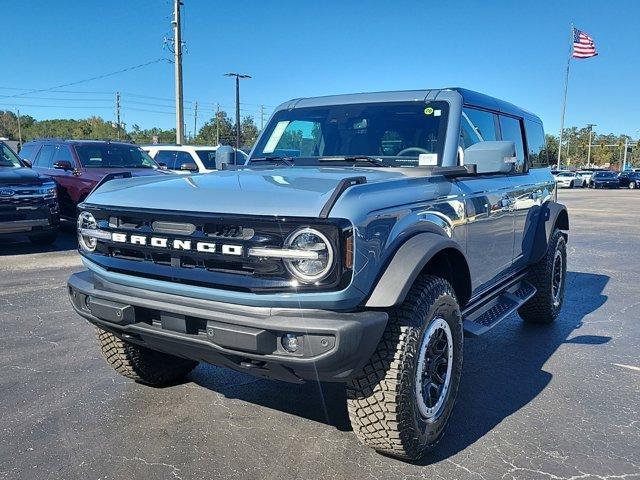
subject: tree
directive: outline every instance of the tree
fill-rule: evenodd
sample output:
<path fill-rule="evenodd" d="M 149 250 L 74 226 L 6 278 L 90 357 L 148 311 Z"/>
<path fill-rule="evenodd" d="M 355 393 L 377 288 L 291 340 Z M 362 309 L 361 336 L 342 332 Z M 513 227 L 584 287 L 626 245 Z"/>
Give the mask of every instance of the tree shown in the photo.
<path fill-rule="evenodd" d="M 258 136 L 258 129 L 254 122 L 253 116 L 245 116 L 241 122 L 241 148 L 252 148 Z"/>

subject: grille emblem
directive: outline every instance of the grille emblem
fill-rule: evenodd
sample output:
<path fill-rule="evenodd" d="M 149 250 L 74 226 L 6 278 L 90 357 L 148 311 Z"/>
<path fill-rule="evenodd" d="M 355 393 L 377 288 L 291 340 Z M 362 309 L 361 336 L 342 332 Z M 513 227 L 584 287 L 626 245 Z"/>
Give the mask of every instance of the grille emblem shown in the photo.
<path fill-rule="evenodd" d="M 15 191 L 11 189 L 3 189 L 1 190 L 0 191 L 0 197 L 9 198 L 7 197 L 12 197 L 15 195 Z"/>

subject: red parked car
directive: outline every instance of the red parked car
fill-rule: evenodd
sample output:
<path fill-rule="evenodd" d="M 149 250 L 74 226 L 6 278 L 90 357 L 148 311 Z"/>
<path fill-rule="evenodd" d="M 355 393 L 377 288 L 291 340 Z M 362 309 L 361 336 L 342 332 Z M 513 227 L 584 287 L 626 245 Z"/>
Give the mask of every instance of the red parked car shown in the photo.
<path fill-rule="evenodd" d="M 110 173 L 131 172 L 133 176 L 158 175 L 169 175 L 149 155 L 136 145 L 127 143 L 104 141 L 44 139 L 25 143 L 19 154 L 22 159 L 32 165 L 34 170 L 53 179 L 58 187 L 61 217 L 76 220 L 76 206 L 82 202 L 100 180 Z"/>

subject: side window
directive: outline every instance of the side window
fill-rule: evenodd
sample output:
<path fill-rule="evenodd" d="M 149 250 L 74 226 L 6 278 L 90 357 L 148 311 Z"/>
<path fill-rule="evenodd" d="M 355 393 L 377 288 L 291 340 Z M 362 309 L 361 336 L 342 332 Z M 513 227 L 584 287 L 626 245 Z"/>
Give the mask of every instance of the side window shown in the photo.
<path fill-rule="evenodd" d="M 468 108 L 464 108 L 462 113 L 460 137 L 460 147 L 467 148 L 472 145 L 481 141 L 495 141 L 497 138 L 495 124 L 495 115 L 490 112 Z"/>
<path fill-rule="evenodd" d="M 500 115 L 500 125 L 502 133 L 502 139 L 512 141 L 515 143 L 516 155 L 516 173 L 522 173 L 528 171 L 528 167 L 526 163 L 526 158 L 524 148 L 523 134 L 520 120 L 516 118 Z"/>
<path fill-rule="evenodd" d="M 176 151 L 164 150 L 159 150 L 154 158 L 157 163 L 164 163 L 168 169 L 175 169 L 176 157 Z"/>
<path fill-rule="evenodd" d="M 53 168 L 53 157 L 55 153 L 56 149 L 56 145 L 44 145 L 41 149 L 34 163 L 35 166 L 42 168 Z"/>
<path fill-rule="evenodd" d="M 71 165 L 75 167 L 75 162 L 68 146 L 66 145 L 58 145 L 55 147 L 55 151 L 52 162 L 52 165 L 59 161 L 67 161 L 71 163 Z"/>
<path fill-rule="evenodd" d="M 29 144 L 24 146 L 23 146 L 19 153 L 20 158 L 28 160 L 33 163 L 38 150 L 39 145 L 35 144 Z"/>
<path fill-rule="evenodd" d="M 546 146 L 544 131 L 542 124 L 529 120 L 525 120 L 525 126 L 530 163 L 532 168 L 543 168 L 549 166 L 548 154 Z"/>
<path fill-rule="evenodd" d="M 190 153 L 182 151 L 178 151 L 176 156 L 175 169 L 179 170 L 183 164 L 187 164 L 190 163 L 195 164 L 195 160 L 193 158 Z"/>

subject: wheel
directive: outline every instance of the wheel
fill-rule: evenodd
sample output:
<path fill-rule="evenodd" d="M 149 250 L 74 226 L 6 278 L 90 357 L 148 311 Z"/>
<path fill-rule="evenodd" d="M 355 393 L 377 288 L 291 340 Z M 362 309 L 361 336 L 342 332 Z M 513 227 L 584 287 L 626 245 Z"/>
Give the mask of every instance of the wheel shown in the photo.
<path fill-rule="evenodd" d="M 104 358 L 116 371 L 126 377 L 142 383 L 154 386 L 165 386 L 179 381 L 198 365 L 198 362 L 185 359 L 153 350 L 123 340 L 115 335 L 96 326 L 96 335 Z"/>
<path fill-rule="evenodd" d="M 586 181 L 583 181 L 581 187 L 582 188 L 586 188 L 588 186 Z"/>
<path fill-rule="evenodd" d="M 551 323 L 556 319 L 562 307 L 565 289 L 567 261 L 565 236 L 557 228 L 552 235 L 545 256 L 539 261 L 529 268 L 527 279 L 537 290 L 536 294 L 519 309 L 518 313 L 525 322 L 538 323 Z"/>
<path fill-rule="evenodd" d="M 574 183 L 572 180 L 569 185 L 569 189 L 573 189 L 574 187 Z"/>
<path fill-rule="evenodd" d="M 58 234 L 57 230 L 41 234 L 31 235 L 28 237 L 31 243 L 38 245 L 44 246 L 53 244 L 57 238 Z"/>
<path fill-rule="evenodd" d="M 378 347 L 360 374 L 347 384 L 347 397 L 349 416 L 354 432 L 361 442 L 382 453 L 409 460 L 418 459 L 435 446 L 442 435 L 454 405 L 462 370 L 463 348 L 463 330 L 460 309 L 453 289 L 447 280 L 428 275 L 418 278 L 402 305 L 390 309 L 388 325 Z"/>
<path fill-rule="evenodd" d="M 636 189 L 636 184 L 633 180 L 631 183 L 630 181 L 628 188 L 631 189 Z"/>

